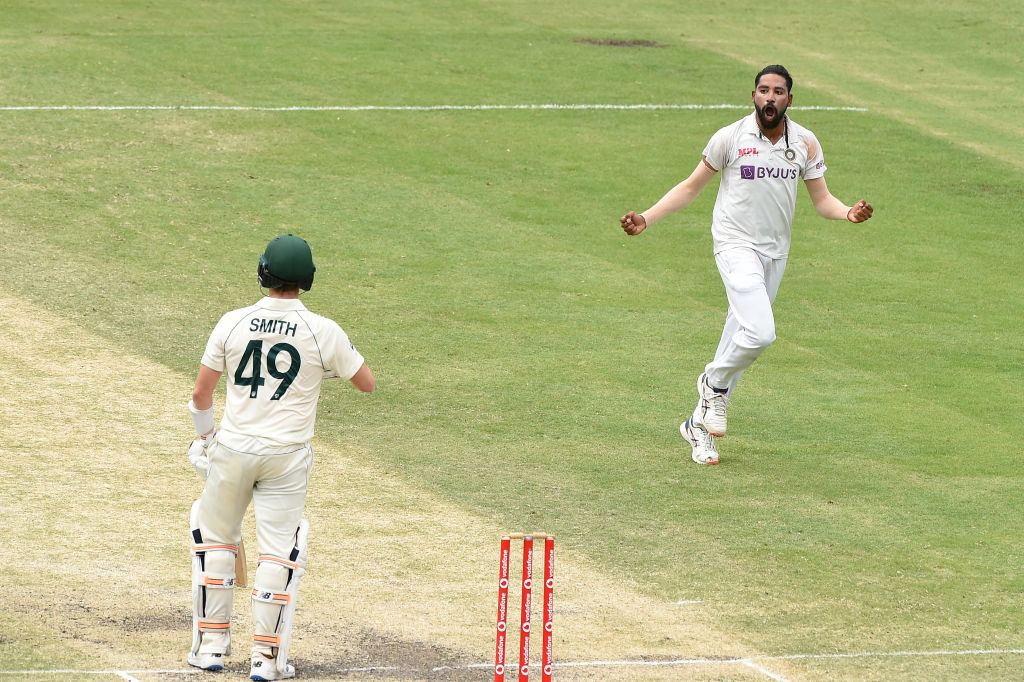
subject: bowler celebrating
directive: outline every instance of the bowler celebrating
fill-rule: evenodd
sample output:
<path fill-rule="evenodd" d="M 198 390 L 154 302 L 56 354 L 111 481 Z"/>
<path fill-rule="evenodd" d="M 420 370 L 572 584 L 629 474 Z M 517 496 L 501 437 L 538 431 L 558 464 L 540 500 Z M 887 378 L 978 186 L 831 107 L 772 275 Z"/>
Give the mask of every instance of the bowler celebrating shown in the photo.
<path fill-rule="evenodd" d="M 823 178 L 826 170 L 822 149 L 813 133 L 790 119 L 786 112 L 792 101 L 792 77 L 782 65 L 770 65 L 757 74 L 751 96 L 755 112 L 715 133 L 705 148 L 702 159 L 690 176 L 673 188 L 652 207 L 641 213 L 629 212 L 619 219 L 626 234 L 637 235 L 665 216 L 688 207 L 718 172 L 723 172 L 712 218 L 713 253 L 726 291 L 729 307 L 717 351 L 697 380 L 698 404 L 679 429 L 691 446 L 693 462 L 717 465 L 719 457 L 714 439 L 725 435 L 727 406 L 743 373 L 776 338 L 772 307 L 785 270 L 795 206 L 798 180 L 802 177 L 817 213 L 824 218 L 859 223 L 871 218 L 873 206 L 862 200 L 849 207 L 830 193 Z"/>

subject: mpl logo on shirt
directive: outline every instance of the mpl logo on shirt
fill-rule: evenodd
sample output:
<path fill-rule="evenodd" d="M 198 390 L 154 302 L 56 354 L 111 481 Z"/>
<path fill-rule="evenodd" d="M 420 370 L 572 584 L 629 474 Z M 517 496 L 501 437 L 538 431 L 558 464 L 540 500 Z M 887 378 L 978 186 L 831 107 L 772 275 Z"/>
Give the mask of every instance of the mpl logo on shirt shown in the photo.
<path fill-rule="evenodd" d="M 760 166 L 748 165 L 740 165 L 741 179 L 751 180 L 768 178 L 773 179 L 795 179 L 799 176 L 797 169 L 791 168 L 768 168 Z"/>

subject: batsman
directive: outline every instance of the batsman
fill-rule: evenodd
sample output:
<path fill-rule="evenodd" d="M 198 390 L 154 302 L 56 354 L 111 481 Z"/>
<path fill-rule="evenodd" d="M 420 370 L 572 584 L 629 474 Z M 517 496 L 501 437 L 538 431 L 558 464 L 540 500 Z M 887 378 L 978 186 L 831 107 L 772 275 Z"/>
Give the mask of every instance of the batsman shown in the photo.
<path fill-rule="evenodd" d="M 316 269 L 308 242 L 290 233 L 272 239 L 259 259 L 256 279 L 268 292 L 258 303 L 224 314 L 207 341 L 189 407 L 197 436 L 188 449 L 188 457 L 205 482 L 204 490 L 191 509 L 193 636 L 187 663 L 203 670 L 221 670 L 231 650 L 231 614 L 243 515 L 252 501 L 256 520 L 258 557 L 251 595 L 254 639 L 252 647 L 250 677 L 256 681 L 294 678 L 296 669 L 287 662 L 299 586 L 306 565 L 309 524 L 302 516 L 313 461 L 312 440 L 318 400 L 324 378 L 348 379 L 359 391 L 370 392 L 375 389 L 375 377 L 342 328 L 334 321 L 311 312 L 299 300 L 300 292 L 311 289 Z M 215 427 L 213 396 L 221 375 L 226 373 L 226 399 L 219 430 Z"/>

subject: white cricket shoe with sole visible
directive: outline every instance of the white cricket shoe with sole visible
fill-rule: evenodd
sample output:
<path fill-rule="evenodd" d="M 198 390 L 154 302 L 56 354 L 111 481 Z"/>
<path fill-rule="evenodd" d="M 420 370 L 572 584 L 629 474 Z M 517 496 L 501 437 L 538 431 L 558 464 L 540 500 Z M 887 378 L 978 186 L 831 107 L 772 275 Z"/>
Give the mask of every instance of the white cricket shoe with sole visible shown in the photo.
<path fill-rule="evenodd" d="M 706 431 L 715 436 L 720 437 L 725 435 L 727 427 L 727 408 L 728 400 L 727 396 L 728 388 L 717 388 L 710 385 L 706 374 L 702 374 L 697 381 L 698 392 L 700 397 L 695 415 Z"/>
<path fill-rule="evenodd" d="M 195 654 L 190 652 L 188 655 L 188 661 L 189 665 L 208 671 L 221 671 L 224 667 L 224 655 L 221 653 L 201 653 Z"/>
<path fill-rule="evenodd" d="M 275 659 L 256 654 L 252 656 L 250 672 L 250 679 L 259 682 L 268 682 L 276 680 L 290 679 L 295 677 L 295 667 L 287 663 L 285 672 L 280 672 L 277 668 L 277 663 Z"/>
<path fill-rule="evenodd" d="M 695 463 L 702 464 L 715 465 L 719 463 L 719 456 L 714 441 L 714 437 L 706 430 L 700 426 L 693 423 L 694 419 L 690 418 L 680 426 L 680 431 L 683 436 L 692 447 L 692 459 Z"/>

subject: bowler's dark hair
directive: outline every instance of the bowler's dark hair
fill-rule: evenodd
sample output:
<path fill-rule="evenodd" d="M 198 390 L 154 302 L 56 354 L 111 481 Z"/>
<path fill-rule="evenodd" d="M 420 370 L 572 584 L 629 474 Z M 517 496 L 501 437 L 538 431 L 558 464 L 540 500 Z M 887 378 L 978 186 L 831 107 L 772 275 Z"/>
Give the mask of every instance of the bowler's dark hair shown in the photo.
<path fill-rule="evenodd" d="M 793 82 L 792 78 L 787 69 L 781 65 L 776 64 L 764 67 L 757 75 L 755 78 L 755 90 L 758 85 L 761 78 L 767 74 L 773 74 L 781 76 L 785 79 L 787 86 L 787 91 L 792 91 Z"/>

